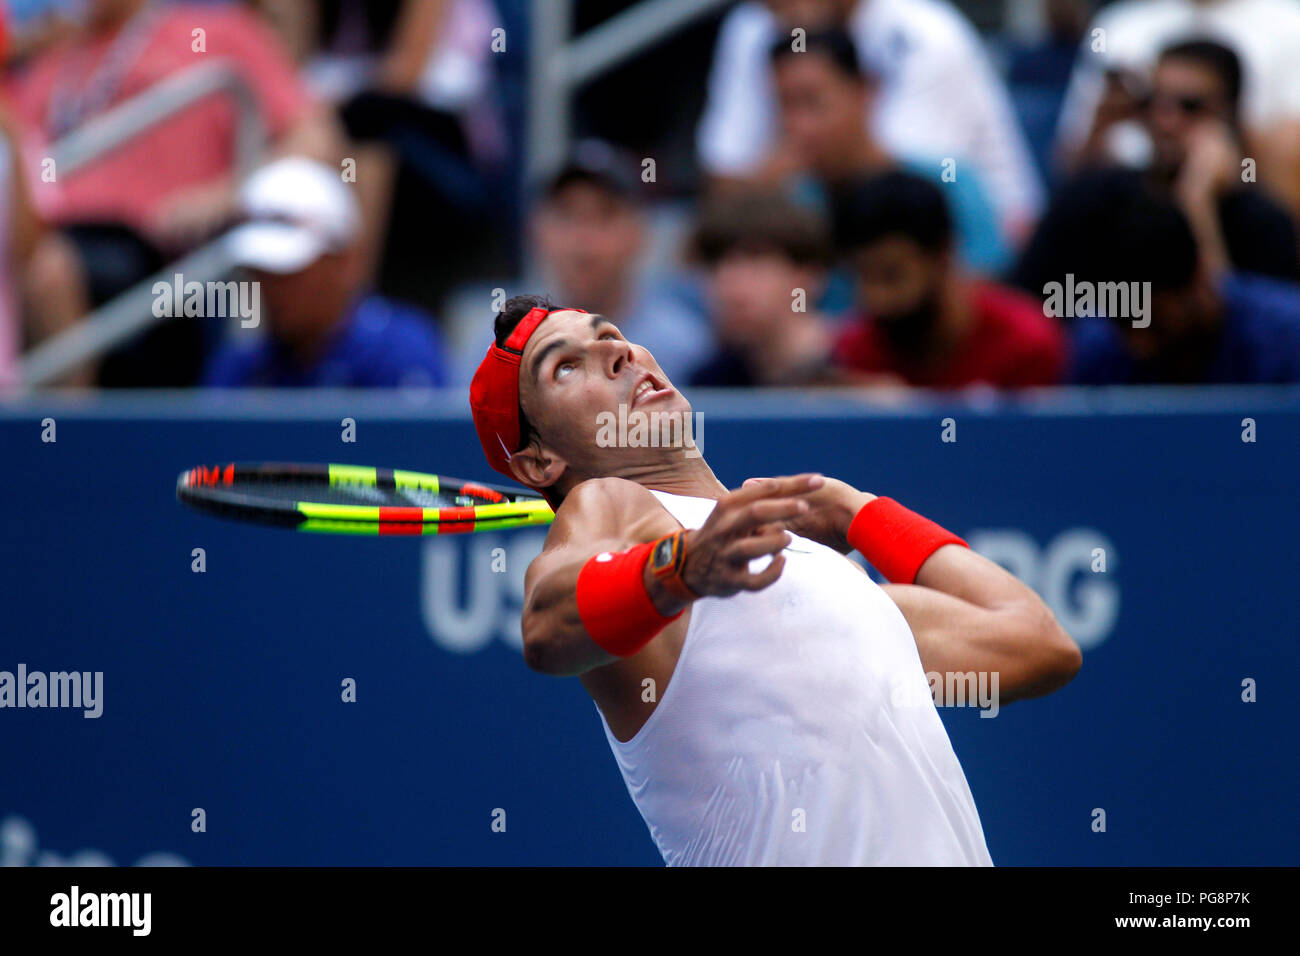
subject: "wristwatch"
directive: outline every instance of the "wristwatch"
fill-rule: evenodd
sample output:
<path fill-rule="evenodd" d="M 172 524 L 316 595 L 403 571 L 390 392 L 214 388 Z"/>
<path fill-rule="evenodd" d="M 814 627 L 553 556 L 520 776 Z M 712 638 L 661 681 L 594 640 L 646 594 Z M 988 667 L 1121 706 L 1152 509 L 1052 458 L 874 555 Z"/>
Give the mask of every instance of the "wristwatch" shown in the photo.
<path fill-rule="evenodd" d="M 663 585 L 668 592 L 683 600 L 694 601 L 700 597 L 684 581 L 682 577 L 686 556 L 686 530 L 683 529 L 658 539 L 654 544 L 649 557 L 649 566 L 652 573 Z"/>

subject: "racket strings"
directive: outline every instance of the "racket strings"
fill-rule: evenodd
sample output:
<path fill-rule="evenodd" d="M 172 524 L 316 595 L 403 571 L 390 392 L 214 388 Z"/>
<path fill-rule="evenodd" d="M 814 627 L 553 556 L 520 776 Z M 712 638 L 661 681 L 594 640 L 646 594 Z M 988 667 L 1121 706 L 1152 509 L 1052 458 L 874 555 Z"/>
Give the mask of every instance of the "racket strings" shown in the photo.
<path fill-rule="evenodd" d="M 178 479 L 177 496 L 184 504 L 228 518 L 326 533 L 395 535 L 466 533 L 549 523 L 555 516 L 543 498 L 535 493 L 508 490 L 433 474 L 336 464 L 234 463 L 210 467 L 198 467 L 182 473 Z"/>
<path fill-rule="evenodd" d="M 230 486 L 230 490 L 254 495 L 261 499 L 287 503 L 303 501 L 334 505 L 360 505 L 384 507 L 421 507 L 432 508 L 472 506 L 491 503 L 488 499 L 462 494 L 449 494 L 416 487 L 392 489 L 384 489 L 369 485 L 345 483 L 328 485 L 323 483 L 299 482 L 250 478 L 238 480 Z"/>

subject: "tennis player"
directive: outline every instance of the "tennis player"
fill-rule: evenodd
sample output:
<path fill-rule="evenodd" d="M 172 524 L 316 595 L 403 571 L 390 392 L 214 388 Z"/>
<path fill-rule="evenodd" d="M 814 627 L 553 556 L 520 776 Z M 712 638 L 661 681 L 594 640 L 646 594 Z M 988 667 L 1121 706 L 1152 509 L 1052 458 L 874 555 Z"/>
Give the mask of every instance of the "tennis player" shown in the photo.
<path fill-rule="evenodd" d="M 476 429 L 491 467 L 545 495 L 557 512 L 542 552 L 528 568 L 522 626 L 525 661 L 543 674 L 578 675 L 593 699 L 633 800 L 668 865 L 992 865 L 971 791 L 935 707 L 927 674 L 996 673 L 1000 702 L 1045 694 L 1068 683 L 1082 664 L 1079 649 L 1035 593 L 997 565 L 973 553 L 960 538 L 898 503 L 817 474 L 755 479 L 729 491 L 691 448 L 602 440 L 600 429 L 613 415 L 692 414 L 647 350 L 627 341 L 608 319 L 531 296 L 512 298 L 496 319 L 495 338 L 470 386 Z M 892 583 L 880 587 L 844 555 L 854 547 Z"/>

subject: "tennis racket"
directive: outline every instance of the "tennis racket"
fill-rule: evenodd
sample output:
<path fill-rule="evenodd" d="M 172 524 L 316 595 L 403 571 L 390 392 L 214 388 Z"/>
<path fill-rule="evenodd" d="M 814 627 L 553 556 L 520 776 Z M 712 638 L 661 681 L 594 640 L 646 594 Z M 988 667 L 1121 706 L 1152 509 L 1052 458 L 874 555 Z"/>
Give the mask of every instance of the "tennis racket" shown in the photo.
<path fill-rule="evenodd" d="M 555 515 L 544 499 L 534 492 L 475 483 L 433 474 L 343 464 L 232 463 L 210 467 L 200 466 L 182 472 L 177 481 L 177 500 L 197 509 L 231 519 L 291 528 L 305 532 L 364 535 L 415 535 L 469 533 L 551 523 Z"/>

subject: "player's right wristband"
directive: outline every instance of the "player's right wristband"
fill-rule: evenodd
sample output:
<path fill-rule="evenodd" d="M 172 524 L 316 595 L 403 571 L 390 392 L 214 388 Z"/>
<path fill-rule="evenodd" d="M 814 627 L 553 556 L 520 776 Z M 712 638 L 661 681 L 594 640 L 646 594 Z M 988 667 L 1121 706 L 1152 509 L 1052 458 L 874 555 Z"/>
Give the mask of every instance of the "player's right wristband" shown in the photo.
<path fill-rule="evenodd" d="M 650 542 L 618 552 L 602 552 L 589 559 L 580 570 L 576 584 L 576 602 L 583 626 L 596 644 L 615 656 L 626 657 L 638 652 L 669 623 L 682 614 L 666 617 L 660 614 L 647 592 L 643 576 L 646 565 L 657 542 Z"/>
<path fill-rule="evenodd" d="M 939 548 L 946 544 L 957 544 L 963 547 L 970 547 L 963 539 L 887 497 L 876 497 L 861 508 L 850 525 L 847 536 L 852 547 L 860 553 L 892 583 L 913 583 L 922 565 Z"/>

